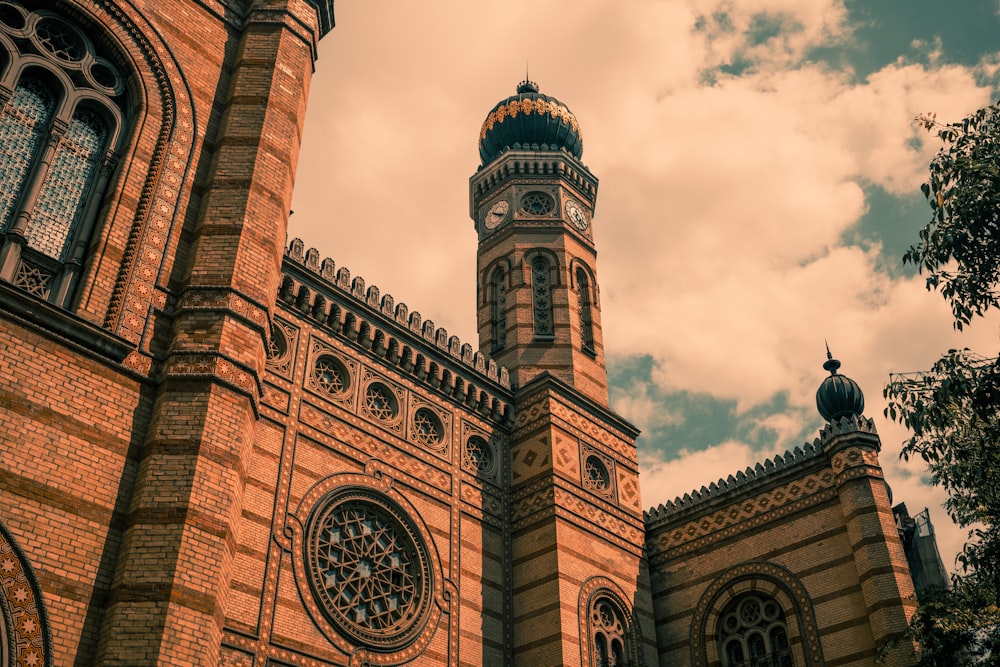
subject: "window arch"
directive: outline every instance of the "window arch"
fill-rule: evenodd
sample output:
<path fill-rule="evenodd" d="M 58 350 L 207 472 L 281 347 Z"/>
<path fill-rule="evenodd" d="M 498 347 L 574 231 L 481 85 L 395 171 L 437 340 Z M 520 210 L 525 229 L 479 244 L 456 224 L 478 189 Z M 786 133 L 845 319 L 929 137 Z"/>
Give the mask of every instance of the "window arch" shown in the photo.
<path fill-rule="evenodd" d="M 737 596 L 724 608 L 718 619 L 717 635 L 719 644 L 719 653 L 723 667 L 794 667 L 788 636 L 788 630 L 784 612 L 778 602 L 772 597 L 756 592 Z"/>
<path fill-rule="evenodd" d="M 606 591 L 599 591 L 592 599 L 588 615 L 590 630 L 591 652 L 591 667 L 626 667 L 633 664 L 630 642 L 630 628 L 627 615 L 615 597 Z"/>
<path fill-rule="evenodd" d="M 492 352 L 500 351 L 506 347 L 507 317 L 506 313 L 507 309 L 506 294 L 507 290 L 507 278 L 505 268 L 498 267 L 491 273 L 490 284 L 490 296 Z"/>
<path fill-rule="evenodd" d="M 546 257 L 539 255 L 531 261 L 532 277 L 532 286 L 534 321 L 534 332 L 536 340 L 551 340 L 554 336 L 551 269 L 551 264 Z"/>
<path fill-rule="evenodd" d="M 0 84 L 0 279 L 65 308 L 84 261 L 87 246 L 97 215 L 98 205 L 109 180 L 119 142 L 125 131 L 126 86 L 124 76 L 83 31 L 48 8 L 33 9 L 9 0 L 0 0 L 0 63 L 5 63 Z"/>
<path fill-rule="evenodd" d="M 578 267 L 576 271 L 576 277 L 578 297 L 578 307 L 581 325 L 581 331 L 582 347 L 588 351 L 593 351 L 594 347 L 594 338 L 592 314 L 592 303 L 593 301 L 589 279 L 587 273 L 582 267 Z"/>

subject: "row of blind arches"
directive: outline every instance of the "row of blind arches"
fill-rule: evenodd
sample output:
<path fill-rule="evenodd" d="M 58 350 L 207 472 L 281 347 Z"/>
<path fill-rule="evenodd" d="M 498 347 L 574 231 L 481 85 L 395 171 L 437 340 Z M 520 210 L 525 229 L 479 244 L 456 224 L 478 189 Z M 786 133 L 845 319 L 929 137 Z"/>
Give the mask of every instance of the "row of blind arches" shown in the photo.
<path fill-rule="evenodd" d="M 534 331 L 534 337 L 536 341 L 552 340 L 555 333 L 553 314 L 551 267 L 550 260 L 541 254 L 531 260 L 532 300 Z M 508 271 L 504 266 L 498 266 L 490 273 L 489 288 L 492 351 L 493 355 L 507 347 L 507 293 L 509 281 Z M 592 353 L 594 346 L 593 307 L 594 300 L 588 272 L 581 267 L 577 267 L 575 273 L 577 292 L 577 304 L 581 327 L 582 348 Z"/>
<path fill-rule="evenodd" d="M 98 55 L 90 38 L 49 10 L 40 9 L 33 12 L 13 2 L 0 2 L 0 235 L 0 278 L 64 307 L 75 279 L 80 270 L 96 216 L 100 196 L 106 187 L 113 162 L 111 158 L 123 132 L 124 80 L 107 58 Z"/>

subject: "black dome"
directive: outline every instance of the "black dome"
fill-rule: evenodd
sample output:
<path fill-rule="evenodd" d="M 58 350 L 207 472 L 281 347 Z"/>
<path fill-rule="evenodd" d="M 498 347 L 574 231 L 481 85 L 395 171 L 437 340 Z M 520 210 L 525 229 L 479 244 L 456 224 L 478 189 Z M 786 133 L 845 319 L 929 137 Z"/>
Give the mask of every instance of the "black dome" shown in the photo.
<path fill-rule="evenodd" d="M 828 351 L 828 358 L 823 367 L 830 372 L 830 376 L 826 377 L 817 391 L 816 400 L 818 410 L 822 417 L 828 421 L 833 421 L 849 415 L 861 416 L 864 408 L 864 397 L 859 385 L 853 380 L 837 373 L 841 363 L 832 357 Z"/>
<path fill-rule="evenodd" d="M 582 138 L 577 119 L 567 107 L 557 99 L 540 93 L 537 84 L 526 80 L 518 86 L 517 93 L 499 102 L 486 117 L 480 133 L 479 147 L 482 164 L 487 164 L 506 150 L 516 149 L 557 151 L 563 148 L 578 159 L 582 157 Z"/>

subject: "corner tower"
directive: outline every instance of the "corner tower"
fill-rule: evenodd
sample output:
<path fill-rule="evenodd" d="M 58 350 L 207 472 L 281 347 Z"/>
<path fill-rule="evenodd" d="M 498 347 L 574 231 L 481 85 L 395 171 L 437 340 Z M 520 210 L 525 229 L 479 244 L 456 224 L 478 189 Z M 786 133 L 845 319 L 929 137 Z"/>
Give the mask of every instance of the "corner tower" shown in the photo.
<path fill-rule="evenodd" d="M 489 113 L 480 132 L 479 147 L 482 164 L 470 181 L 470 213 L 478 233 L 477 306 L 480 349 L 509 369 L 516 387 L 547 371 L 599 404 L 608 406 L 608 397 L 592 224 L 598 181 L 582 162 L 582 137 L 573 112 L 555 98 L 540 93 L 537 84 L 526 80 L 518 86 L 515 94 L 499 102 Z"/>

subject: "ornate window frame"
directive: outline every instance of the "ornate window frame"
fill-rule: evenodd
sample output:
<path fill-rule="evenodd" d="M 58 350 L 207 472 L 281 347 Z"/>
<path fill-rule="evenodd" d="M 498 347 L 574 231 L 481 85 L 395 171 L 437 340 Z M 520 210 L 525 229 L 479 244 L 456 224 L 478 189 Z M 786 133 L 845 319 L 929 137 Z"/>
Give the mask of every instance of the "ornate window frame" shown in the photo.
<path fill-rule="evenodd" d="M 15 99 L 31 86 L 52 97 L 51 108 L 36 120 L 37 144 L 26 148 L 28 157 L 17 167 L 9 156 L 7 166 L 19 172 L 10 183 L 8 203 L 0 213 L 0 279 L 61 308 L 68 307 L 84 264 L 100 206 L 131 126 L 127 112 L 134 104 L 125 82 L 132 72 L 122 72 L 73 21 L 47 7 L 33 9 L 20 3 L 1 0 L 0 12 L 20 25 L 0 24 L 0 46 L 7 56 L 0 61 L 0 126 L 25 129 Z"/>
<path fill-rule="evenodd" d="M 313 622 L 327 640 L 345 654 L 352 656 L 352 664 L 397 665 L 411 661 L 424 651 L 440 629 L 447 632 L 447 628 L 439 628 L 444 617 L 453 620 L 457 600 L 453 590 L 446 591 L 441 562 L 432 533 L 423 521 L 420 513 L 396 487 L 395 480 L 380 467 L 370 469 L 372 474 L 352 473 L 336 474 L 321 480 L 305 493 L 294 512 L 287 517 L 285 531 L 291 538 L 292 569 L 301 600 Z M 421 559 L 423 598 L 418 601 L 420 608 L 412 617 L 410 624 L 385 642 L 368 641 L 333 622 L 322 596 L 317 594 L 314 584 L 315 578 L 309 552 L 311 523 L 334 503 L 355 497 L 384 508 L 411 538 Z"/>
<path fill-rule="evenodd" d="M 690 633 L 691 667 L 705 667 L 723 664 L 716 629 L 726 608 L 737 598 L 749 592 L 756 592 L 759 596 L 772 598 L 779 604 L 784 615 L 792 658 L 796 666 L 813 667 L 824 664 L 815 615 L 809 596 L 802 582 L 788 569 L 780 565 L 764 561 L 752 561 L 735 566 L 717 577 L 705 590 L 695 608 Z"/>
<path fill-rule="evenodd" d="M 540 251 L 535 251 L 524 257 L 531 277 L 530 283 L 533 325 L 533 341 L 538 342 L 551 342 L 555 340 L 554 302 L 554 290 L 556 286 L 558 262 L 547 253 Z"/>
<path fill-rule="evenodd" d="M 581 667 L 608 667 L 608 663 L 601 662 L 600 643 L 603 637 L 609 654 L 613 643 L 620 642 L 622 660 L 614 667 L 642 667 L 644 663 L 638 647 L 642 644 L 638 626 L 627 601 L 628 597 L 618 584 L 606 577 L 596 576 L 585 581 L 581 588 L 578 603 L 579 631 L 581 646 Z M 603 621 L 604 612 L 610 611 L 614 619 L 609 623 Z"/>
<path fill-rule="evenodd" d="M 592 356 L 596 354 L 595 345 L 593 319 L 594 299 L 591 285 L 592 281 L 588 271 L 582 266 L 577 266 L 575 272 L 575 279 L 577 292 L 578 312 L 580 320 L 581 340 L 582 350 Z"/>

